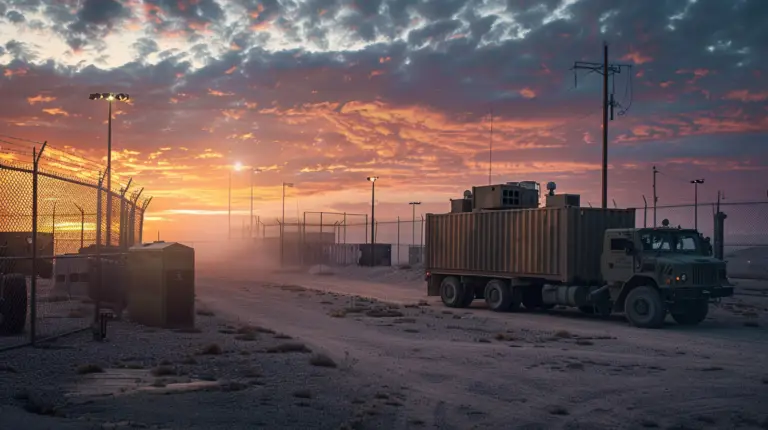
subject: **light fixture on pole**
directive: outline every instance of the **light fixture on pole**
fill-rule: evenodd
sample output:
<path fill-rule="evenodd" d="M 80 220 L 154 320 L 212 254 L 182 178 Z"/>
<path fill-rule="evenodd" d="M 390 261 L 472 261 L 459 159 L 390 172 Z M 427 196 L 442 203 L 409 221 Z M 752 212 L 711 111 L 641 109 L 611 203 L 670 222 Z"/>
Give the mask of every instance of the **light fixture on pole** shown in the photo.
<path fill-rule="evenodd" d="M 372 186 L 371 207 L 371 238 L 370 261 L 370 265 L 374 267 L 375 257 L 374 259 L 375 241 L 375 182 L 378 180 L 378 176 L 370 176 L 365 179 L 371 182 Z"/>
<path fill-rule="evenodd" d="M 416 205 L 420 205 L 421 203 L 422 202 L 415 201 L 408 204 L 412 206 L 412 245 L 410 246 L 414 247 L 415 245 L 415 232 L 416 220 L 415 215 Z"/>
<path fill-rule="evenodd" d="M 694 205 L 694 228 L 698 231 L 698 185 L 705 183 L 703 178 L 701 179 L 694 179 L 689 182 L 694 185 L 694 192 L 695 196 Z"/>
<path fill-rule="evenodd" d="M 285 214 L 285 191 L 286 187 L 294 187 L 294 183 L 290 183 L 282 182 L 282 217 L 280 225 L 280 262 L 282 267 L 284 263 L 284 236 Z"/>
<path fill-rule="evenodd" d="M 106 173 L 108 196 L 107 200 L 106 219 L 107 230 L 106 245 L 110 247 L 111 241 L 111 234 L 112 230 L 111 226 L 112 202 L 111 175 L 112 121 L 112 103 L 115 101 L 129 102 L 130 96 L 124 93 L 91 93 L 89 96 L 89 100 L 106 100 L 109 106 L 108 111 L 108 133 L 107 162 Z"/>
<path fill-rule="evenodd" d="M 256 173 L 260 173 L 262 169 L 255 168 L 251 168 L 251 172 L 250 195 L 250 226 L 249 235 L 250 235 L 249 239 L 253 239 L 254 236 L 253 231 L 253 223 L 254 219 L 253 202 L 254 181 L 254 177 Z"/>

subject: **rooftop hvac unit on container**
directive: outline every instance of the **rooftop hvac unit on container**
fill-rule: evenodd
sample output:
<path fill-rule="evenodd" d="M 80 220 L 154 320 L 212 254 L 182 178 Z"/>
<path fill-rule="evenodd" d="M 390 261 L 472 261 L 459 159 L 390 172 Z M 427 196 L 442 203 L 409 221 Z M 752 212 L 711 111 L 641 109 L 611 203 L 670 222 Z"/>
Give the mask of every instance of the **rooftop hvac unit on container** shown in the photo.
<path fill-rule="evenodd" d="M 484 210 L 522 209 L 531 208 L 537 208 L 539 203 L 539 192 L 538 187 L 532 189 L 530 184 L 522 185 L 519 183 L 513 183 L 509 184 L 502 184 L 473 187 L 473 211 Z"/>

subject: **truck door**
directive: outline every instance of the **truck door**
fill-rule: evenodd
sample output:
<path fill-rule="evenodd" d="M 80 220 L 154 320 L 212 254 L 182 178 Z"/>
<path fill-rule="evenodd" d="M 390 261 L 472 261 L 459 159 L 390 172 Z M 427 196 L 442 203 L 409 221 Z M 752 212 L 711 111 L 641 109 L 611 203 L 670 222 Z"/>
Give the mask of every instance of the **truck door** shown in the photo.
<path fill-rule="evenodd" d="M 602 267 L 604 280 L 609 283 L 617 281 L 625 281 L 631 277 L 634 272 L 634 258 L 633 254 L 627 252 L 627 248 L 634 249 L 634 242 L 630 239 L 624 236 L 607 236 L 604 245 L 603 262 Z"/>

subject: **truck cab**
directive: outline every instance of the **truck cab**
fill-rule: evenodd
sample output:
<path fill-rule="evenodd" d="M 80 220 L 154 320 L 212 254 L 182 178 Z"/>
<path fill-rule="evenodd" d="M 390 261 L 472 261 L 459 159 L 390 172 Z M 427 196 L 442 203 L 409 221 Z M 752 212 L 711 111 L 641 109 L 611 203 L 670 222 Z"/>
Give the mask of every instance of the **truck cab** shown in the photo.
<path fill-rule="evenodd" d="M 666 219 L 662 228 L 609 229 L 605 231 L 601 264 L 601 269 L 614 311 L 623 311 L 630 322 L 637 326 L 648 327 L 657 327 L 662 325 L 668 311 L 678 324 L 695 325 L 707 318 L 709 301 L 733 295 L 733 288 L 727 278 L 725 262 L 712 256 L 712 245 L 695 229 L 669 228 Z"/>

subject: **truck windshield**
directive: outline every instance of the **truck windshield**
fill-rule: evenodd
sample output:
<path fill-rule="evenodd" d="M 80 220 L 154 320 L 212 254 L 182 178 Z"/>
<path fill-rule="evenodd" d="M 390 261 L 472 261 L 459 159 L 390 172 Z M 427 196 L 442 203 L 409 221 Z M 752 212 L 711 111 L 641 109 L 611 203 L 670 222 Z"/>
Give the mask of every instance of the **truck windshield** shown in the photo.
<path fill-rule="evenodd" d="M 702 253 L 700 238 L 698 233 L 689 231 L 664 231 L 655 230 L 651 231 L 647 231 L 641 234 L 641 239 L 644 251 L 668 252 L 681 253 Z"/>

